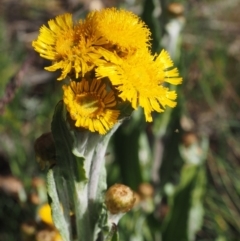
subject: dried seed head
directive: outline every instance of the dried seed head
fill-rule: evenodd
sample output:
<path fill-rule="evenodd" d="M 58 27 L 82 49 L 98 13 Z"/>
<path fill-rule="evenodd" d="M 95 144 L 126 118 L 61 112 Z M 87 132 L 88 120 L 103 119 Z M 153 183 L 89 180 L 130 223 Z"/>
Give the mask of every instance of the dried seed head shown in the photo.
<path fill-rule="evenodd" d="M 135 202 L 135 196 L 133 191 L 128 187 L 124 185 L 120 184 L 115 184 L 108 189 L 106 193 L 105 201 L 107 208 L 111 214 L 115 214 L 124 213 L 128 212 L 133 206 Z"/>

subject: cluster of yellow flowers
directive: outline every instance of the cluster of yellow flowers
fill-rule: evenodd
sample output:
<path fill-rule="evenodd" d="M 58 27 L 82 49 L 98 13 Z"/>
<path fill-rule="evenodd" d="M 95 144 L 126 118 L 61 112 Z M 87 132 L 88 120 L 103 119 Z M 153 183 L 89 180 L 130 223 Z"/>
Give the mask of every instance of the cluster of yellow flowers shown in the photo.
<path fill-rule="evenodd" d="M 144 110 L 146 121 L 152 122 L 152 111 L 163 112 L 166 106 L 173 107 L 176 105 L 176 95 L 175 91 L 171 91 L 162 84 L 166 82 L 176 85 L 181 83 L 182 79 L 179 75 L 177 68 L 174 68 L 173 63 L 168 53 L 164 50 L 158 55 L 152 55 L 150 51 L 150 31 L 141 19 L 131 12 L 124 10 L 118 10 L 114 8 L 108 8 L 98 11 L 93 11 L 88 14 L 85 20 L 80 20 L 74 24 L 71 13 L 63 14 L 48 22 L 49 27 L 42 26 L 37 40 L 32 43 L 35 50 L 40 53 L 41 57 L 48 59 L 52 61 L 52 65 L 44 69 L 51 71 L 61 70 L 61 75 L 57 80 L 64 80 L 67 76 L 70 80 L 69 84 L 63 86 L 64 95 L 63 100 L 71 118 L 75 123 L 75 127 L 82 127 L 94 132 L 105 134 L 120 119 L 120 110 L 119 106 L 124 102 L 129 103 L 135 109 L 141 106 Z"/>

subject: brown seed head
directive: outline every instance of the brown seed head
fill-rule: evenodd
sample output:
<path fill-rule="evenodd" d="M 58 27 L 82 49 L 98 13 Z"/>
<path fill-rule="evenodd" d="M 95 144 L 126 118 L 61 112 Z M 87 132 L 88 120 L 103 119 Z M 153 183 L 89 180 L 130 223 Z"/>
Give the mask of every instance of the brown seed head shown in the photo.
<path fill-rule="evenodd" d="M 133 206 L 135 202 L 135 196 L 133 191 L 128 187 L 122 184 L 116 184 L 112 186 L 107 190 L 105 198 L 105 201 L 107 208 L 111 214 L 115 214 L 128 212 Z"/>

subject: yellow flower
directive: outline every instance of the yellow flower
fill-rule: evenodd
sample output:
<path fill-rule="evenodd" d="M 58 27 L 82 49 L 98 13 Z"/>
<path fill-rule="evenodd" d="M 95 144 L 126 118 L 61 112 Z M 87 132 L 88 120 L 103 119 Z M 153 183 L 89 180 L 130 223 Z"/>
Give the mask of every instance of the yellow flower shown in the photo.
<path fill-rule="evenodd" d="M 39 218 L 40 216 L 41 221 L 42 221 L 47 224 L 53 228 L 54 228 L 53 236 L 52 240 L 55 241 L 62 241 L 61 235 L 60 234 L 55 228 L 54 223 L 52 218 L 52 214 L 50 205 L 46 203 L 46 204 L 43 205 L 39 208 L 38 213 Z"/>
<path fill-rule="evenodd" d="M 100 59 L 102 56 L 101 50 L 97 51 L 93 45 L 96 44 L 90 40 L 92 39 L 85 37 L 86 28 L 85 30 L 82 22 L 77 25 L 74 25 L 72 19 L 72 15 L 68 13 L 63 15 L 58 16 L 53 20 L 48 21 L 49 28 L 45 26 L 42 26 L 37 40 L 32 43 L 35 50 L 40 53 L 40 56 L 53 61 L 53 65 L 45 68 L 46 70 L 51 71 L 55 71 L 58 69 L 62 69 L 62 73 L 58 80 L 62 80 L 69 74 L 73 74 L 77 79 L 81 72 L 82 77 L 87 72 L 94 68 L 96 64 L 103 63 Z"/>
<path fill-rule="evenodd" d="M 71 51 L 71 47 L 74 43 L 74 32 L 72 18 L 71 14 L 65 14 L 59 16 L 54 20 L 48 21 L 49 28 L 42 26 L 40 30 L 40 33 L 37 40 L 32 43 L 33 46 L 36 51 L 39 52 L 41 57 L 51 60 L 56 63 L 54 65 L 47 68 L 48 70 L 53 71 L 62 67 L 63 71 L 62 77 L 65 78 L 66 74 L 70 72 L 71 68 L 71 53 L 69 57 L 68 55 Z"/>
<path fill-rule="evenodd" d="M 33 41 L 32 45 L 37 52 L 39 52 L 41 57 L 51 60 L 53 64 L 45 69 L 49 71 L 54 71 L 61 69 L 62 73 L 58 80 L 62 80 L 68 75 L 78 78 L 79 76 L 84 77 L 84 75 L 95 67 L 108 61 L 113 62 L 118 61 L 118 57 L 120 57 L 134 53 L 138 49 L 149 46 L 150 32 L 146 25 L 137 16 L 130 12 L 125 10 L 118 10 L 114 8 L 110 9 L 104 9 L 100 11 L 94 11 L 89 13 L 84 21 L 80 20 L 78 23 L 74 24 L 72 19 L 72 15 L 68 13 L 58 16 L 53 20 L 48 21 L 49 28 L 45 26 L 42 26 L 37 40 Z"/>
<path fill-rule="evenodd" d="M 133 52 L 137 49 L 146 48 L 149 44 L 150 36 L 150 32 L 145 23 L 136 15 L 129 11 L 122 9 L 118 10 L 115 8 L 108 8 L 98 11 L 93 11 L 89 13 L 86 19 L 86 23 L 90 26 L 91 31 L 88 34 L 93 35 L 98 39 L 105 39 L 109 45 L 104 47 L 111 51 L 111 50 L 121 54 L 121 52 Z"/>
<path fill-rule="evenodd" d="M 45 204 L 41 206 L 38 211 L 38 214 L 41 220 L 47 224 L 51 226 L 55 226 L 54 225 L 51 212 L 51 206 L 50 208 L 49 204 Z"/>
<path fill-rule="evenodd" d="M 33 46 L 38 53 L 43 57 L 50 60 L 54 63 L 45 69 L 51 71 L 55 71 L 61 68 L 61 75 L 57 80 L 61 80 L 68 76 L 78 82 L 72 81 L 68 86 L 64 84 L 64 100 L 68 111 L 76 126 L 86 128 L 93 132 L 97 131 L 101 134 L 105 134 L 117 121 L 120 114 L 116 106 L 116 98 L 120 97 L 122 101 L 130 102 L 134 109 L 142 106 L 147 121 L 152 122 L 152 111 L 163 112 L 166 106 L 175 107 L 176 103 L 176 92 L 170 90 L 166 87 L 166 83 L 175 85 L 180 84 L 182 80 L 179 76 L 178 70 L 174 66 L 169 54 L 164 50 L 158 55 L 152 55 L 150 52 L 150 32 L 146 25 L 142 22 L 138 16 L 126 10 L 118 10 L 114 8 L 109 8 L 98 11 L 93 11 L 88 14 L 85 20 L 81 20 L 74 24 L 72 18 L 72 14 L 67 14 L 61 15 L 48 22 L 49 27 L 42 26 L 37 40 L 33 42 Z M 111 83 L 113 90 L 107 91 L 107 86 L 103 84 L 101 78 L 107 77 Z M 95 76 L 99 79 L 87 80 L 88 76 Z"/>
<path fill-rule="evenodd" d="M 108 130 L 112 128 L 114 124 L 118 121 L 119 112 L 116 108 L 117 103 L 114 94 L 112 90 L 107 91 L 106 86 L 101 80 L 94 79 L 91 81 L 85 80 L 87 79 L 83 79 L 79 82 L 73 81 L 70 82 L 70 85 L 63 85 L 64 95 L 64 102 L 71 117 L 75 122 L 75 127 L 82 127 L 88 129 L 92 132 L 98 132 L 101 134 L 105 134 Z"/>
<path fill-rule="evenodd" d="M 114 64 L 110 63 L 99 66 L 96 71 L 97 77 L 108 77 L 112 83 L 120 92 L 119 96 L 125 101 L 129 101 L 134 109 L 135 109 L 139 106 L 143 107 L 145 115 L 147 121 L 152 122 L 151 111 L 163 112 L 166 106 L 175 107 L 176 103 L 174 100 L 176 99 L 176 95 L 175 91 L 171 91 L 166 87 L 163 86 L 164 81 L 175 85 L 180 84 L 182 80 L 179 76 L 177 68 L 173 68 L 173 63 L 168 53 L 164 50 L 157 56 L 152 56 L 146 49 L 137 52 L 128 58 L 124 59 L 118 64 Z"/>

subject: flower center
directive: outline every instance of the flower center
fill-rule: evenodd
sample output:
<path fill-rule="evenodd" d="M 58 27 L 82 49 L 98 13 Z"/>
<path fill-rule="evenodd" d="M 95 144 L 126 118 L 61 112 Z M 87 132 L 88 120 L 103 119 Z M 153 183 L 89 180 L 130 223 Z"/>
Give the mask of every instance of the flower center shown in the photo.
<path fill-rule="evenodd" d="M 72 30 L 69 30 L 62 34 L 61 37 L 58 38 L 56 42 L 56 51 L 61 58 L 66 57 L 70 54 L 71 56 L 72 54 L 72 48 L 74 45 L 74 38 Z"/>
<path fill-rule="evenodd" d="M 103 111 L 105 105 L 104 104 L 102 101 L 96 94 L 92 93 L 83 93 L 81 94 L 77 94 L 75 100 L 78 107 L 77 108 L 78 112 L 83 116 L 93 117 L 97 115 Z"/>

